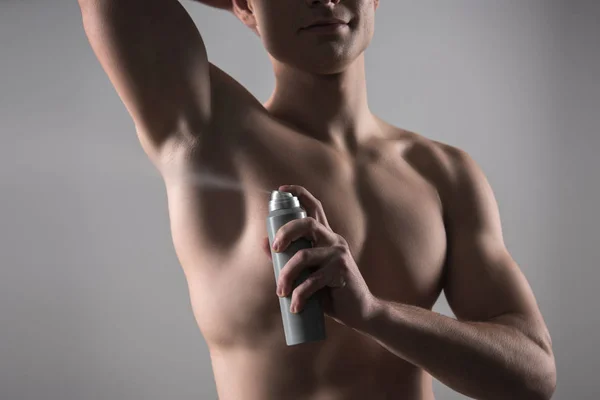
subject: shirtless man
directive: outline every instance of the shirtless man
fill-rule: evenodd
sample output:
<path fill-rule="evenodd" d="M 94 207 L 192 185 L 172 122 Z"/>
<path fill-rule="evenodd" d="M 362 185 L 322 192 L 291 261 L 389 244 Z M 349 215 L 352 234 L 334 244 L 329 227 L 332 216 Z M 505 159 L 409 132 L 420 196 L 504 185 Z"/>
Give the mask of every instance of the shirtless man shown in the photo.
<path fill-rule="evenodd" d="M 555 389 L 556 375 L 551 339 L 528 282 L 504 245 L 497 203 L 482 170 L 464 151 L 388 124 L 368 110 L 363 53 L 373 36 L 377 0 L 206 0 L 202 3 L 231 12 L 261 38 L 272 62 L 277 86 L 264 105 L 232 78 L 209 61 L 203 41 L 192 20 L 178 0 L 79 0 L 85 30 L 94 52 L 133 119 L 143 149 L 163 176 L 167 192 L 172 235 L 177 255 L 186 277 L 195 318 L 208 346 L 220 400 L 322 400 L 433 399 L 432 376 L 458 392 L 477 399 L 549 399 Z M 266 229 L 268 193 L 284 184 L 296 185 L 286 189 L 298 196 L 309 217 L 286 224 L 277 234 L 285 246 L 302 235 L 315 240 L 315 246 L 288 262 L 289 272 L 275 282 Z M 286 346 L 276 289 L 280 287 L 301 308 L 310 293 L 326 293 L 326 341 Z M 201 187 L 179 178 L 185 174 L 207 171 L 238 180 L 243 189 L 239 192 Z M 310 263 L 321 266 L 310 283 L 289 293 L 294 276 Z M 430 311 L 443 289 L 456 319 Z M 321 29 L 305 27 L 336 18 L 345 24 Z"/>

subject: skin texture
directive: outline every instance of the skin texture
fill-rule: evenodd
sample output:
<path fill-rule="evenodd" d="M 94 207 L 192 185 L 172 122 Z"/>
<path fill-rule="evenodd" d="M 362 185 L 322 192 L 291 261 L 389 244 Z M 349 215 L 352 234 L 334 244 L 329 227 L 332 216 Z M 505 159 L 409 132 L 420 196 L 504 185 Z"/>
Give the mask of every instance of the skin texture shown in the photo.
<path fill-rule="evenodd" d="M 86 34 L 97 57 L 134 120 L 141 145 L 164 178 L 173 244 L 188 283 L 193 314 L 208 346 L 220 400 L 308 399 L 312 400 L 391 399 L 433 399 L 432 375 L 455 390 L 475 398 L 549 399 L 556 380 L 550 337 L 529 285 L 505 247 L 496 201 L 482 170 L 466 152 L 387 123 L 368 108 L 363 55 L 373 36 L 378 3 L 370 0 L 327 1 L 234 0 L 230 7 L 213 0 L 205 4 L 230 11 L 262 40 L 273 67 L 277 87 L 263 105 L 240 84 L 208 60 L 203 41 L 192 20 L 176 0 L 79 0 Z M 290 260 L 290 270 L 275 281 L 266 229 L 268 192 L 289 184 L 310 216 L 305 222 L 285 225 L 278 234 L 287 243 L 299 234 L 316 239 L 312 254 Z M 320 291 L 326 313 L 327 341 L 286 346 L 276 289 L 280 286 L 301 307 L 308 293 Z M 321 18 L 334 16 L 350 22 L 335 34 L 317 34 L 300 28 Z M 292 276 L 309 263 L 320 265 L 316 278 L 302 289 L 291 292 Z M 207 172 L 239 183 L 240 190 L 201 186 L 196 177 Z M 443 289 L 457 320 L 430 311 Z"/>

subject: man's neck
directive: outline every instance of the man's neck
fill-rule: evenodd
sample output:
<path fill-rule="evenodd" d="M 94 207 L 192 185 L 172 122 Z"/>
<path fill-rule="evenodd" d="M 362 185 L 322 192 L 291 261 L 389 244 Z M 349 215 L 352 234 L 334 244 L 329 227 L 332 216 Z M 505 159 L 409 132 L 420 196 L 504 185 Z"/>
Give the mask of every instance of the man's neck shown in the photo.
<path fill-rule="evenodd" d="M 327 144 L 342 152 L 354 154 L 360 144 L 377 134 L 377 119 L 370 111 L 368 105 L 363 53 L 341 73 L 332 75 L 317 75 L 298 70 L 274 61 L 276 84 L 274 92 L 264 105 L 271 115 L 296 127 L 303 133 Z"/>

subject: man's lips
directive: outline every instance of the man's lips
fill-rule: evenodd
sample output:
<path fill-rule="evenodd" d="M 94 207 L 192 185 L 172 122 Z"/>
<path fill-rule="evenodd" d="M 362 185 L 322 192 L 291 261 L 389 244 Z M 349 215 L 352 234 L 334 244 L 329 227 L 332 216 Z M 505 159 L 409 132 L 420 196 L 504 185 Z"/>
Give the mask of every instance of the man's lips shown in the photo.
<path fill-rule="evenodd" d="M 303 29 L 309 29 L 315 27 L 334 25 L 347 25 L 347 22 L 341 19 L 335 18 L 330 18 L 318 21 L 317 21 L 309 25 L 304 27 Z"/>
<path fill-rule="evenodd" d="M 310 25 L 308 28 L 316 27 L 320 26 L 337 25 L 345 25 L 345 23 L 337 22 L 334 22 L 330 23 L 322 23 Z"/>

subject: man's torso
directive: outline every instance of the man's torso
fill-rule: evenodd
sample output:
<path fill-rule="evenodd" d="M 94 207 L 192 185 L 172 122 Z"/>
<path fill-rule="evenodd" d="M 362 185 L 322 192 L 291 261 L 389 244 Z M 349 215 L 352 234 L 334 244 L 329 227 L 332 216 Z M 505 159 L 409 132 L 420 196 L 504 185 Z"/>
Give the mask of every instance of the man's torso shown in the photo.
<path fill-rule="evenodd" d="M 321 202 L 332 230 L 345 238 L 371 292 L 377 297 L 431 309 L 441 292 L 446 246 L 442 207 L 435 185 L 436 164 L 431 162 L 433 143 L 423 137 L 391 126 L 381 121 L 381 137 L 361 145 L 355 154 L 344 154 L 271 117 L 253 103 L 254 110 L 243 114 L 243 118 L 223 120 L 218 130 L 199 139 L 172 145 L 162 169 L 166 184 L 173 242 L 187 279 L 192 307 L 199 327 L 209 347 L 219 398 L 225 400 L 301 399 L 305 400 L 396 399 L 433 399 L 430 375 L 389 352 L 373 340 L 326 317 L 326 341 L 287 347 L 285 340 L 272 263 L 261 248 L 261 241 L 266 235 L 269 193 L 284 183 L 304 186 Z M 210 185 L 201 183 L 213 181 L 217 178 L 239 183 L 240 191 L 232 185 Z"/>

